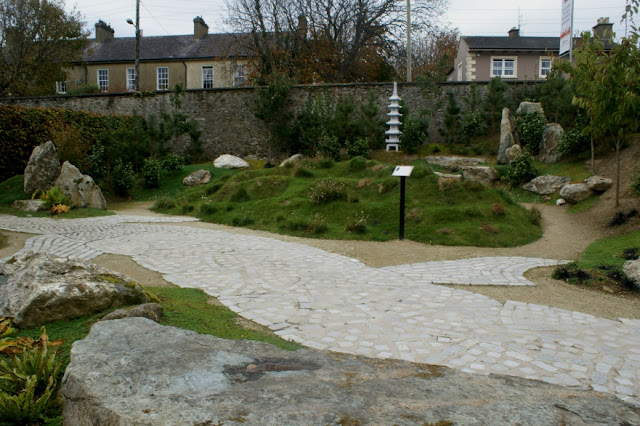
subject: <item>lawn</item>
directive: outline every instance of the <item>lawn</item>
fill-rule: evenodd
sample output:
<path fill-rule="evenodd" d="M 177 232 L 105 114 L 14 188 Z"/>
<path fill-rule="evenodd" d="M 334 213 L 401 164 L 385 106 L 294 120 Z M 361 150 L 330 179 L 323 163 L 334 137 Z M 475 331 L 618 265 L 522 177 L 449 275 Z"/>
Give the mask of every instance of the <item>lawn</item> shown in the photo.
<path fill-rule="evenodd" d="M 624 251 L 630 249 L 636 249 L 640 254 L 640 230 L 637 231 L 613 237 L 598 240 L 591 244 L 587 248 L 581 255 L 577 263 L 580 268 L 585 269 L 595 269 L 603 266 L 608 267 L 616 267 L 621 268 L 626 260 L 624 257 Z"/>
<path fill-rule="evenodd" d="M 304 160 L 299 166 L 245 171 L 216 175 L 209 184 L 176 192 L 172 195 L 159 198 L 154 210 L 165 213 L 193 215 L 205 221 L 298 236 L 333 239 L 354 239 L 384 241 L 398 238 L 399 190 L 399 178 L 390 176 L 394 165 L 358 157 L 349 161 L 335 163 L 325 160 Z M 542 235 L 536 215 L 514 202 L 507 192 L 471 182 L 456 184 L 440 190 L 436 176 L 432 174 L 430 166 L 422 160 L 413 160 L 414 172 L 406 181 L 405 238 L 423 243 L 499 247 L 517 246 L 534 241 Z"/>

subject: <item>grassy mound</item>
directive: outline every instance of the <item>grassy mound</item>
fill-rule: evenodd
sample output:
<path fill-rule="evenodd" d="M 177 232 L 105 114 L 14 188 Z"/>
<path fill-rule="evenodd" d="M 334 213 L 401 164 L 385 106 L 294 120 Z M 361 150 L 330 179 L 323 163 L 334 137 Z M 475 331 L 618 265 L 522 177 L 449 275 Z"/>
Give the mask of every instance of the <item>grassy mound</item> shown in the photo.
<path fill-rule="evenodd" d="M 336 163 L 318 160 L 306 160 L 294 167 L 251 170 L 214 176 L 209 184 L 158 199 L 154 209 L 165 213 L 193 215 L 205 221 L 262 230 L 289 235 L 333 239 L 358 239 L 383 241 L 398 238 L 399 190 L 399 178 L 391 176 L 393 165 L 357 157 L 349 161 Z M 436 244 L 499 247 L 516 246 L 532 242 L 541 236 L 538 215 L 517 205 L 506 192 L 470 182 L 461 183 L 439 188 L 437 178 L 423 160 L 416 160 L 412 176 L 407 179 L 406 197 L 405 238 L 420 242 Z"/>

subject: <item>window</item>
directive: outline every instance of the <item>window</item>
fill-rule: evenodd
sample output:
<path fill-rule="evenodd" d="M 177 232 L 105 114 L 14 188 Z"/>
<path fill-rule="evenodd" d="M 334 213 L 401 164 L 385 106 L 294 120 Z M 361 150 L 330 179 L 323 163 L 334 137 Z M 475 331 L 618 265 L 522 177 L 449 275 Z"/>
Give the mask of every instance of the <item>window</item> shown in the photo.
<path fill-rule="evenodd" d="M 202 69 L 202 88 L 209 89 L 209 88 L 213 88 L 213 66 L 203 66 Z"/>
<path fill-rule="evenodd" d="M 61 94 L 66 94 L 67 90 L 67 82 L 65 81 L 57 81 L 56 84 L 56 93 Z"/>
<path fill-rule="evenodd" d="M 541 57 L 540 60 L 540 68 L 539 66 L 540 72 L 540 78 L 545 78 L 549 75 L 551 68 L 551 58 L 545 57 Z"/>
<path fill-rule="evenodd" d="M 157 70 L 157 90 L 168 90 L 169 86 L 169 69 L 166 67 L 158 67 Z"/>
<path fill-rule="evenodd" d="M 491 77 L 512 78 L 516 78 L 516 58 L 506 58 L 492 57 L 491 68 Z"/>
<path fill-rule="evenodd" d="M 126 90 L 129 91 L 134 91 L 136 90 L 135 77 L 135 68 L 127 68 L 126 71 Z"/>
<path fill-rule="evenodd" d="M 98 85 L 101 91 L 108 91 L 109 89 L 109 74 L 108 69 L 98 69 L 97 72 L 97 77 Z"/>
<path fill-rule="evenodd" d="M 234 73 L 234 84 L 233 82 L 234 87 L 239 86 L 244 86 L 246 83 L 245 66 L 243 65 L 238 65 Z"/>

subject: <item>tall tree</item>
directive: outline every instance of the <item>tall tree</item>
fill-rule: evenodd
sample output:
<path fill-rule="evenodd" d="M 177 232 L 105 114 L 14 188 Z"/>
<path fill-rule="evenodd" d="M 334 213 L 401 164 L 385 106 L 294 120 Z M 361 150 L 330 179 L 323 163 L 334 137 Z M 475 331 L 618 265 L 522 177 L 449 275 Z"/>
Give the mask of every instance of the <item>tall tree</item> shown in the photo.
<path fill-rule="evenodd" d="M 393 47 L 401 42 L 404 37 L 406 26 L 406 2 L 393 0 L 228 0 L 229 22 L 238 32 L 253 32 L 254 49 L 263 55 L 259 70 L 261 75 L 273 72 L 287 73 L 296 80 L 302 63 L 306 66 L 305 72 L 312 71 L 314 81 L 333 82 L 363 81 L 372 69 L 362 64 L 388 64 Z M 444 13 L 447 0 L 415 0 L 412 5 L 412 26 L 418 30 L 433 27 L 433 22 Z"/>
<path fill-rule="evenodd" d="M 0 94 L 17 96 L 50 93 L 55 91 L 55 81 L 64 80 L 64 69 L 71 61 L 79 58 L 86 45 L 87 34 L 83 32 L 83 24 L 78 13 L 66 14 L 62 0 L 0 0 Z"/>

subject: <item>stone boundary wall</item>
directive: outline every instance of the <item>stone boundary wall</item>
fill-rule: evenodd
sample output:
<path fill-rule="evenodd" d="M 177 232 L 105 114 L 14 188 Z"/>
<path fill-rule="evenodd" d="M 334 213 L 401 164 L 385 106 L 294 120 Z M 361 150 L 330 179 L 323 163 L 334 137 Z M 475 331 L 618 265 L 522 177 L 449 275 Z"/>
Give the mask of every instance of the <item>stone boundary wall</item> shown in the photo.
<path fill-rule="evenodd" d="M 256 88 L 241 88 L 187 90 L 182 98 L 182 111 L 197 122 L 202 131 L 202 147 L 206 156 L 212 158 L 225 154 L 266 158 L 268 150 L 268 131 L 262 122 L 254 116 L 252 108 Z M 83 95 L 73 96 L 62 95 L 56 96 L 0 99 L 0 104 L 22 106 L 78 110 L 99 114 L 129 115 L 136 113 L 145 117 L 163 112 L 169 113 L 172 109 L 171 92 L 158 92 L 149 96 L 137 96 L 132 93 Z M 375 94 L 381 117 L 385 119 L 393 87 L 393 83 L 369 83 L 362 84 L 305 85 L 294 86 L 290 95 L 290 107 L 295 114 L 302 109 L 308 97 L 313 93 L 326 92 L 337 101 L 345 97 L 351 97 L 356 104 L 366 102 L 371 93 Z M 398 89 L 399 95 L 414 114 L 420 109 L 432 110 L 437 97 L 432 93 L 426 93 L 418 84 L 400 83 Z M 454 92 L 461 107 L 465 107 L 463 97 L 468 95 L 470 83 L 441 83 L 443 95 L 450 90 Z M 438 132 L 444 113 L 444 107 L 432 117 L 429 129 L 430 141 L 436 142 L 442 139 Z M 483 97 L 488 82 L 477 82 L 478 92 Z M 177 152 L 183 151 L 179 145 L 173 148 Z M 511 88 L 519 82 L 512 82 Z"/>

